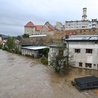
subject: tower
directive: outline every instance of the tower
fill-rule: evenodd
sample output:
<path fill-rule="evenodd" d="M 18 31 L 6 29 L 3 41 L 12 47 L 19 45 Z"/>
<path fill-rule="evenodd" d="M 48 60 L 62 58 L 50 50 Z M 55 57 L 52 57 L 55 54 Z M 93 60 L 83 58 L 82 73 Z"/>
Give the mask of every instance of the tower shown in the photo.
<path fill-rule="evenodd" d="M 86 16 L 87 12 L 87 8 L 83 8 L 83 11 L 82 20 L 86 20 L 87 18 L 87 14 Z"/>

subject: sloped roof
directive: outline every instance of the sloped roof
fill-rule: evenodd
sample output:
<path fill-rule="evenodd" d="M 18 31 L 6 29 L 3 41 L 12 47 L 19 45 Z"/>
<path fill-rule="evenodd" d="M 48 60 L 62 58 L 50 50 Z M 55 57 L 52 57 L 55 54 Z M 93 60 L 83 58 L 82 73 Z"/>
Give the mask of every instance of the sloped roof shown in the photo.
<path fill-rule="evenodd" d="M 36 31 L 38 31 L 44 26 L 40 25 L 36 25 L 35 28 L 36 26 Z"/>
<path fill-rule="evenodd" d="M 34 27 L 34 25 L 31 21 L 27 23 L 24 27 Z"/>

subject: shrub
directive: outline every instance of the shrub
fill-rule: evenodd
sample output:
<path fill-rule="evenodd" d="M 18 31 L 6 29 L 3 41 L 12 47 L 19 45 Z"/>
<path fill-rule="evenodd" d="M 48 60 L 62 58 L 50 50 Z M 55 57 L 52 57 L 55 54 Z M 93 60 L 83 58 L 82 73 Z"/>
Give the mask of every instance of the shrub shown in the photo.
<path fill-rule="evenodd" d="M 41 63 L 45 65 L 48 65 L 48 59 L 46 57 L 42 57 L 41 59 Z"/>

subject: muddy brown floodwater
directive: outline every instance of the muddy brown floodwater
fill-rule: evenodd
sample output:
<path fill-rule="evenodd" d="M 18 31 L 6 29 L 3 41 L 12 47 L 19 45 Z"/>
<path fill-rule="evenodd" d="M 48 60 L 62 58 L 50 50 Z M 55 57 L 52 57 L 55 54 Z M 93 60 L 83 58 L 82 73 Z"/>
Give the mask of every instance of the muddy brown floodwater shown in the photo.
<path fill-rule="evenodd" d="M 98 98 L 97 91 L 98 90 L 93 90 L 83 91 L 81 92 L 76 89 L 76 88 L 71 85 L 71 81 L 73 78 L 74 77 L 78 77 L 78 76 L 80 72 L 79 70 L 76 70 L 72 72 L 67 76 L 57 75 L 54 71 L 53 69 L 48 66 L 45 66 L 41 64 L 36 60 L 22 56 L 10 53 L 9 53 L 5 51 L 0 50 L 0 98 Z M 83 74 L 85 73 L 81 72 L 81 76 L 85 75 Z M 97 75 L 98 73 L 96 72 L 95 74 Z M 85 74 L 88 74 L 86 71 Z"/>

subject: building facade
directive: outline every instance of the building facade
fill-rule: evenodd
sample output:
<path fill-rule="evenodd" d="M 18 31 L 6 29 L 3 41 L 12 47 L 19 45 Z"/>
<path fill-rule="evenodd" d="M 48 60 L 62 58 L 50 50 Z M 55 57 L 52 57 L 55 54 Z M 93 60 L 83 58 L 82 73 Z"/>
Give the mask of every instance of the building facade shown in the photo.
<path fill-rule="evenodd" d="M 48 22 L 47 22 L 43 25 L 34 25 L 33 22 L 31 22 L 31 21 L 27 23 L 24 27 L 24 34 L 33 35 L 41 35 L 45 34 L 48 35 L 52 35 L 54 32 L 55 28 Z"/>
<path fill-rule="evenodd" d="M 87 17 L 87 8 L 83 8 L 83 11 L 82 20 L 70 21 L 65 21 L 65 30 L 70 30 L 83 29 L 89 29 L 98 28 L 98 20 L 96 19 L 88 20 Z"/>
<path fill-rule="evenodd" d="M 91 69 L 95 69 L 98 70 L 98 59 L 97 61 L 98 55 L 98 35 L 74 35 L 76 36 L 71 36 L 67 38 L 65 38 L 65 42 L 67 42 L 69 47 L 69 58 L 71 54 L 72 57 L 73 55 L 72 61 L 74 62 L 73 66 L 76 67 Z"/>
<path fill-rule="evenodd" d="M 61 65 L 59 66 L 63 65 L 63 66 L 68 64 L 68 50 L 66 45 L 60 44 L 59 45 L 57 44 L 53 45 L 50 45 L 48 56 L 48 65 L 50 65 L 54 63 L 55 65 L 56 62 L 54 61 L 56 61 L 56 57 L 60 56 L 58 57 L 60 57 L 58 61 L 57 59 L 57 62 Z"/>

